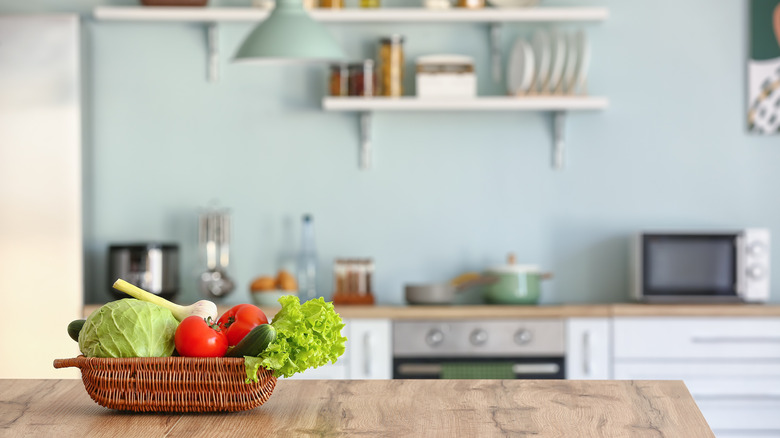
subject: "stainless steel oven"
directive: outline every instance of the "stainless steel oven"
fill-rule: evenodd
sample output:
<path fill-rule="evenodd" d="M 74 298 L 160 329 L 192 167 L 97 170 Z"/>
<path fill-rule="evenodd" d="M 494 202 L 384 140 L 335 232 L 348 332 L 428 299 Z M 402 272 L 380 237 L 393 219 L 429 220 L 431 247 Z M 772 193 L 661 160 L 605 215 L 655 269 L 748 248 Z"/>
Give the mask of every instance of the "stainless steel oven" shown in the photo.
<path fill-rule="evenodd" d="M 486 320 L 394 321 L 393 326 L 393 378 L 400 379 L 548 379 L 565 379 L 565 327 L 562 319 Z"/>

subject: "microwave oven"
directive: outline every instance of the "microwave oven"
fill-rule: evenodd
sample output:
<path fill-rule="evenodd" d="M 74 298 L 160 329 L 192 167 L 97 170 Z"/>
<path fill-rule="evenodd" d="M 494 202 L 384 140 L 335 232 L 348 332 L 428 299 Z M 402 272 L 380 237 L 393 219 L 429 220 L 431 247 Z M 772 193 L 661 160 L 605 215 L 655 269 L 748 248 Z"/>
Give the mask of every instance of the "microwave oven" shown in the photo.
<path fill-rule="evenodd" d="M 645 302 L 715 302 L 722 301 L 767 302 L 770 291 L 770 230 L 762 228 L 750 228 L 741 230 L 727 231 L 665 232 L 642 232 L 635 236 L 633 272 L 633 297 Z"/>

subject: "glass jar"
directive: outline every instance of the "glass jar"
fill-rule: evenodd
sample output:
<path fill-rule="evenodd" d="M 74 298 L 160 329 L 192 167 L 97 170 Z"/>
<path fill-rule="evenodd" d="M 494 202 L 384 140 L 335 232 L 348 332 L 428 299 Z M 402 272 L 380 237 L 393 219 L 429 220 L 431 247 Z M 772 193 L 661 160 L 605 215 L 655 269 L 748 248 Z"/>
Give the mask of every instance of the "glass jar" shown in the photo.
<path fill-rule="evenodd" d="M 344 8 L 344 0 L 319 0 L 319 6 L 320 8 L 324 8 L 339 9 Z"/>
<path fill-rule="evenodd" d="M 480 9 L 485 7 L 485 0 L 458 0 L 457 5 L 457 6 L 461 8 L 476 9 Z"/>
<path fill-rule="evenodd" d="M 403 95 L 404 52 L 403 47 L 404 38 L 400 35 L 394 35 L 380 39 L 379 56 L 379 69 L 378 73 L 379 81 L 380 95 L 397 97 Z"/>
<path fill-rule="evenodd" d="M 345 96 L 349 95 L 349 75 L 350 77 L 349 69 L 350 65 L 345 63 L 330 64 L 329 91 L 330 96 Z"/>
<path fill-rule="evenodd" d="M 381 1 L 379 0 L 360 0 L 360 7 L 363 8 L 379 8 L 381 5 Z"/>
<path fill-rule="evenodd" d="M 337 304 L 373 304 L 374 300 L 372 289 L 372 281 L 374 266 L 372 259 L 336 259 L 334 263 L 334 271 L 335 289 L 333 297 L 333 302 Z"/>
<path fill-rule="evenodd" d="M 374 61 L 369 59 L 362 62 L 362 63 L 349 64 L 349 96 L 372 96 L 376 95 L 376 87 L 377 83 L 374 65 Z"/>

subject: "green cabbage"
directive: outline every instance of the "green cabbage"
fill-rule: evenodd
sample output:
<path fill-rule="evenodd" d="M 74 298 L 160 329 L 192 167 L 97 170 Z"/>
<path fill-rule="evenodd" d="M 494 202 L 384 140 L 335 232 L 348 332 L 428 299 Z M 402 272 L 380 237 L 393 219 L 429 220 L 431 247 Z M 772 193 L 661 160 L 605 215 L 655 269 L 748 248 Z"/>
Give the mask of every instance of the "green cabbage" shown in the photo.
<path fill-rule="evenodd" d="M 155 304 L 130 298 L 126 298 L 105 304 L 88 317 L 79 335 L 79 349 L 85 357 L 162 357 L 171 356 L 175 348 L 174 337 L 178 322 L 169 310 Z"/>
<path fill-rule="evenodd" d="M 271 323 L 277 331 L 276 338 L 259 357 L 244 357 L 248 380 L 257 381 L 256 374 L 260 366 L 272 370 L 275 376 L 289 377 L 306 369 L 319 367 L 329 362 L 334 363 L 345 351 L 346 337 L 341 335 L 341 329 L 346 325 L 335 311 L 332 302 L 325 302 L 323 298 L 313 299 L 301 304 L 297 296 L 288 295 L 278 298 L 282 308 L 274 317 Z"/>

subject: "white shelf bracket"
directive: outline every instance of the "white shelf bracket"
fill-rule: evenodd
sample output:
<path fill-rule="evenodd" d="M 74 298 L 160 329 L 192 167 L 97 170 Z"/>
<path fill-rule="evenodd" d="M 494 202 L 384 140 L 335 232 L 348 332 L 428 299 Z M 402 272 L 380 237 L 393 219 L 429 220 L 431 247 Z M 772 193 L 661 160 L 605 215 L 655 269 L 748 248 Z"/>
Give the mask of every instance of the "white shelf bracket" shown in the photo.
<path fill-rule="evenodd" d="M 492 78 L 495 83 L 502 83 L 502 65 L 501 44 L 502 24 L 498 22 L 493 22 L 489 24 L 490 40 L 491 65 L 492 71 Z"/>
<path fill-rule="evenodd" d="M 359 166 L 361 170 L 369 170 L 372 166 L 372 156 L 371 131 L 372 111 L 361 111 L 359 115 L 360 148 L 359 153 Z"/>
<path fill-rule="evenodd" d="M 565 129 L 566 111 L 555 111 L 553 114 L 553 138 L 552 161 L 552 165 L 555 170 L 561 170 L 564 165 L 565 141 Z"/>
<path fill-rule="evenodd" d="M 218 29 L 217 21 L 208 23 L 206 28 L 207 36 L 208 63 L 207 70 L 207 75 L 208 81 L 213 83 L 219 81 L 219 52 Z"/>

